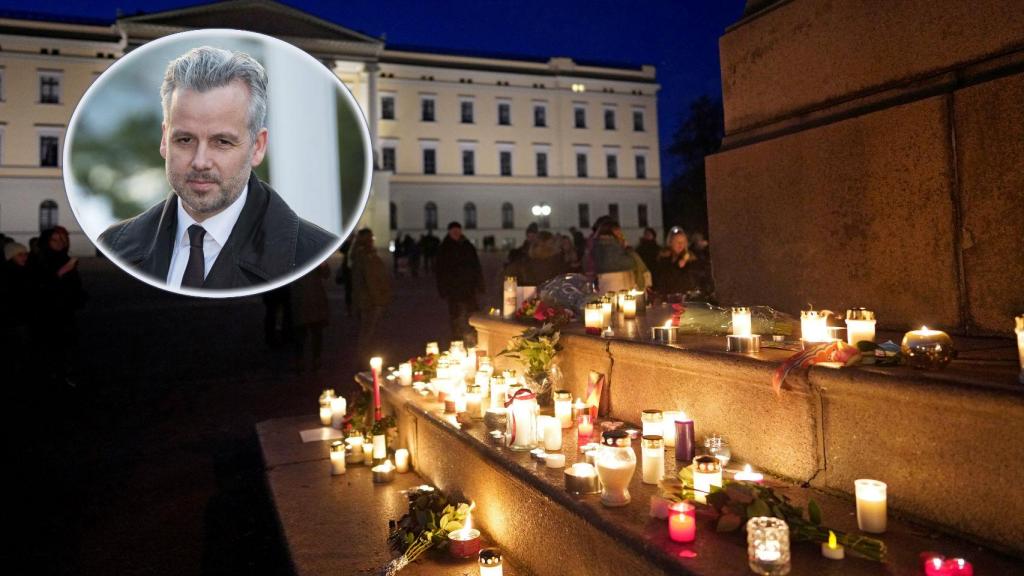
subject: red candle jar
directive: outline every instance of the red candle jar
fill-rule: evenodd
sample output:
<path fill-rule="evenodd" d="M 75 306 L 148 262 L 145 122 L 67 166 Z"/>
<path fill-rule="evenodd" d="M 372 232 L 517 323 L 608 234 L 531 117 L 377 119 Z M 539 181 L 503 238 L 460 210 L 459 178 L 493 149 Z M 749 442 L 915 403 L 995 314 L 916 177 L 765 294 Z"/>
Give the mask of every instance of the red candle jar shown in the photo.
<path fill-rule="evenodd" d="M 973 576 L 973 566 L 968 562 L 962 558 L 947 559 L 939 555 L 924 558 L 924 572 L 926 576 Z"/>
<path fill-rule="evenodd" d="M 669 506 L 668 527 L 671 540 L 677 542 L 693 542 L 695 539 L 696 529 L 695 506 L 686 502 L 678 502 Z"/>
<path fill-rule="evenodd" d="M 578 435 L 578 449 L 582 450 L 584 446 L 590 443 L 593 435 L 593 424 L 589 414 L 580 414 L 577 427 Z"/>
<path fill-rule="evenodd" d="M 480 532 L 472 528 L 464 528 L 449 533 L 449 551 L 450 555 L 456 558 L 467 558 L 474 557 L 481 551 Z"/>

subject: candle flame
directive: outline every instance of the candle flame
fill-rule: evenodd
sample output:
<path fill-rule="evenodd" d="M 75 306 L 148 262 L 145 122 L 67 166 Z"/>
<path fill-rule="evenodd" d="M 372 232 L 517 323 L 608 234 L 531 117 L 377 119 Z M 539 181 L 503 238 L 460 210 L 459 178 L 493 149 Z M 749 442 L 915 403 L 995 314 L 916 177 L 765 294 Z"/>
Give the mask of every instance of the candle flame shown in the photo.
<path fill-rule="evenodd" d="M 372 369 L 376 370 L 380 370 L 382 366 L 382 357 L 372 357 L 370 360 L 370 365 Z"/>
<path fill-rule="evenodd" d="M 748 464 L 747 463 L 744 467 L 744 471 L 743 469 L 744 474 L 750 474 L 752 473 L 752 469 L 750 465 Z"/>
<path fill-rule="evenodd" d="M 837 548 L 837 540 L 835 535 L 833 531 L 829 530 L 829 538 L 828 547 L 833 550 Z"/>
<path fill-rule="evenodd" d="M 669 328 L 672 326 L 672 322 L 671 320 L 667 320 L 663 326 L 665 328 Z"/>
<path fill-rule="evenodd" d="M 932 560 L 933 567 L 936 569 L 940 569 L 942 566 L 942 558 L 938 557 L 933 557 Z"/>
<path fill-rule="evenodd" d="M 965 566 L 965 560 L 962 558 L 958 558 L 955 560 L 958 566 L 958 568 L 962 570 Z"/>
<path fill-rule="evenodd" d="M 928 330 L 927 326 L 922 326 L 921 330 L 924 331 L 928 331 L 929 329 Z"/>
<path fill-rule="evenodd" d="M 467 511 L 466 518 L 463 528 L 463 530 L 467 531 L 467 532 L 472 529 L 472 527 L 471 512 Z"/>

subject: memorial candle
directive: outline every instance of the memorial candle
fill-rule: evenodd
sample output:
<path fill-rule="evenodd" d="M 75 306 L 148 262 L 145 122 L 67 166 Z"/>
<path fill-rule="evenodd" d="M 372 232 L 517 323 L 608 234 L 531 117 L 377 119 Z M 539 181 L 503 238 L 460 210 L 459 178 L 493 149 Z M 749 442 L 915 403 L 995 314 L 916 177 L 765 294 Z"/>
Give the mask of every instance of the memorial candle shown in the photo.
<path fill-rule="evenodd" d="M 586 303 L 584 310 L 585 333 L 599 336 L 601 331 L 605 325 L 604 320 L 603 303 L 599 301 Z"/>
<path fill-rule="evenodd" d="M 368 442 L 362 441 L 361 446 L 363 453 L 363 461 L 367 463 L 371 463 L 373 459 L 373 446 L 372 442 Z"/>
<path fill-rule="evenodd" d="M 659 435 L 644 435 L 642 439 L 642 482 L 645 484 L 657 485 L 658 483 L 665 474 L 665 459 L 663 438 Z"/>
<path fill-rule="evenodd" d="M 413 376 L 412 364 L 409 362 L 404 362 L 399 364 L 399 383 L 404 386 L 409 386 L 412 384 Z"/>
<path fill-rule="evenodd" d="M 375 464 L 382 463 L 387 456 L 386 436 L 383 434 L 375 434 L 372 438 L 372 457 Z"/>
<path fill-rule="evenodd" d="M 801 311 L 801 334 L 803 342 L 814 343 L 826 342 L 830 341 L 827 328 L 827 315 L 821 314 L 814 310 L 808 310 L 806 311 Z"/>
<path fill-rule="evenodd" d="M 364 461 L 364 451 L 363 447 L 364 443 L 364 438 L 360 435 L 356 436 L 351 436 L 345 439 L 345 443 L 347 447 L 347 453 L 346 458 L 348 463 L 360 463 Z"/>
<path fill-rule="evenodd" d="M 572 427 L 572 398 L 571 393 L 567 390 L 556 390 L 554 393 L 554 410 L 555 416 L 559 421 L 561 428 L 566 429 Z"/>
<path fill-rule="evenodd" d="M 613 312 L 613 303 L 611 299 L 607 297 L 601 300 L 602 306 L 602 311 L 603 317 L 602 322 L 603 326 L 608 327 L 611 325 L 611 320 Z"/>
<path fill-rule="evenodd" d="M 713 456 L 707 455 L 702 455 L 694 458 L 693 463 L 693 480 L 695 499 L 698 503 L 706 503 L 706 496 L 711 493 L 712 486 L 716 486 L 721 487 L 723 483 L 722 478 L 722 469 L 719 460 Z"/>
<path fill-rule="evenodd" d="M 675 423 L 682 413 L 675 411 L 666 411 L 663 415 L 663 420 L 662 425 L 664 442 L 666 447 L 675 447 L 676 443 L 676 436 Z"/>
<path fill-rule="evenodd" d="M 684 412 L 680 412 L 675 421 L 675 451 L 677 467 L 685 467 L 693 460 L 695 453 L 695 443 L 694 424 L 693 420 L 688 418 Z"/>
<path fill-rule="evenodd" d="M 481 394 L 479 385 L 472 385 L 466 395 L 467 411 L 473 419 L 480 420 L 484 419 L 484 410 L 482 394 Z"/>
<path fill-rule="evenodd" d="M 661 410 L 655 409 L 642 410 L 641 418 L 642 426 L 642 435 L 647 436 L 652 435 L 663 436 L 663 414 Z"/>
<path fill-rule="evenodd" d="M 503 576 L 502 557 L 498 548 L 484 548 L 479 553 L 478 560 L 480 576 Z"/>
<path fill-rule="evenodd" d="M 868 479 L 856 479 L 855 484 L 856 506 L 858 526 L 861 531 L 876 534 L 884 533 L 887 528 L 887 485 L 880 481 Z"/>
<path fill-rule="evenodd" d="M 347 403 L 345 397 L 336 397 L 331 399 L 330 404 L 331 417 L 330 424 L 333 428 L 341 430 L 347 410 Z"/>
<path fill-rule="evenodd" d="M 502 311 L 502 317 L 507 320 L 514 318 L 517 304 L 517 278 L 514 276 L 505 276 L 503 284 Z"/>
<path fill-rule="evenodd" d="M 732 334 L 736 336 L 750 337 L 752 333 L 751 316 L 750 308 L 746 307 L 734 307 L 732 310 Z"/>
<path fill-rule="evenodd" d="M 374 420 L 378 421 L 382 419 L 382 414 L 380 390 L 380 373 L 382 366 L 382 358 L 378 357 L 372 357 L 370 363 L 373 379 L 374 407 Z"/>
<path fill-rule="evenodd" d="M 490 385 L 490 408 L 503 408 L 506 400 L 507 385 L 502 375 L 492 377 Z"/>
<path fill-rule="evenodd" d="M 403 474 L 409 472 L 409 451 L 405 448 L 400 448 L 395 451 L 395 461 L 396 471 Z"/>
<path fill-rule="evenodd" d="M 437 342 L 429 342 L 426 344 L 425 353 L 427 355 L 439 355 L 439 346 Z"/>
<path fill-rule="evenodd" d="M 668 524 L 669 534 L 672 541 L 683 543 L 695 541 L 696 531 L 695 506 L 687 502 L 678 502 L 668 506 Z"/>
<path fill-rule="evenodd" d="M 620 300 L 622 307 L 623 318 L 627 320 L 636 319 L 636 298 L 628 293 L 624 295 Z"/>
<path fill-rule="evenodd" d="M 539 426 L 542 431 L 543 439 L 544 449 L 548 451 L 556 451 L 561 450 L 562 444 L 562 430 L 560 421 L 556 418 L 551 416 L 539 416 Z"/>
<path fill-rule="evenodd" d="M 845 322 L 847 326 L 847 340 L 849 344 L 854 345 L 861 341 L 874 342 L 876 321 L 874 312 L 864 308 L 856 308 L 847 310 Z"/>
<path fill-rule="evenodd" d="M 319 397 L 319 414 L 322 426 L 332 426 L 332 413 L 331 402 L 335 397 L 335 393 L 333 389 L 325 389 Z"/>
<path fill-rule="evenodd" d="M 477 555 L 481 551 L 480 536 L 480 532 L 472 527 L 471 515 L 467 512 L 463 528 L 453 531 L 449 533 L 449 553 L 456 558 L 469 558 Z"/>
<path fill-rule="evenodd" d="M 593 431 L 593 426 L 589 413 L 581 413 L 578 418 L 577 430 L 578 434 L 578 447 L 581 451 L 585 446 L 591 442 Z"/>
<path fill-rule="evenodd" d="M 346 474 L 346 454 L 345 443 L 339 440 L 331 443 L 330 450 L 331 476 Z"/>

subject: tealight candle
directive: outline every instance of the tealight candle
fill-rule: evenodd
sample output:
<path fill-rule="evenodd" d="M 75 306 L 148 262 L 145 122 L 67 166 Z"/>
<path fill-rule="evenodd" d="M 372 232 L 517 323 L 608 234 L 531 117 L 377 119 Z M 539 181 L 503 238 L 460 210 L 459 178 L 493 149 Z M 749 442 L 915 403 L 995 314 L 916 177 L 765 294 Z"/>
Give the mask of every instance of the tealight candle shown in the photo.
<path fill-rule="evenodd" d="M 732 310 L 732 335 L 748 337 L 752 335 L 751 314 L 750 308 L 746 307 L 734 307 Z"/>
<path fill-rule="evenodd" d="M 750 465 L 746 464 L 743 470 L 734 474 L 734 481 L 745 481 L 759 483 L 763 483 L 763 474 L 753 472 Z"/>
<path fill-rule="evenodd" d="M 360 463 L 364 461 L 364 438 L 361 436 L 351 436 L 345 439 L 346 447 L 347 445 L 346 458 L 348 463 Z"/>
<path fill-rule="evenodd" d="M 468 512 L 466 518 L 463 528 L 453 531 L 449 533 L 449 551 L 450 555 L 456 558 L 469 558 L 477 555 L 481 551 L 480 532 L 472 527 L 471 515 Z"/>
<path fill-rule="evenodd" d="M 585 413 L 580 414 L 577 426 L 578 438 L 578 446 L 581 451 L 590 442 L 593 434 L 593 425 L 589 414 Z"/>
<path fill-rule="evenodd" d="M 862 341 L 873 342 L 875 338 L 875 329 L 876 321 L 874 312 L 865 308 L 856 308 L 847 310 L 845 322 L 847 327 L 847 342 L 853 346 Z"/>
<path fill-rule="evenodd" d="M 885 532 L 887 527 L 887 485 L 880 481 L 868 479 L 857 479 L 855 483 L 856 506 L 858 526 L 861 531 L 878 534 Z"/>
<path fill-rule="evenodd" d="M 439 355 L 439 347 L 438 342 L 427 342 L 425 349 L 425 354 L 429 356 L 430 355 Z"/>
<path fill-rule="evenodd" d="M 405 448 L 400 448 L 395 451 L 395 464 L 397 472 L 403 474 L 409 472 L 409 451 Z"/>
<path fill-rule="evenodd" d="M 552 454 L 547 454 L 545 461 L 545 466 L 548 468 L 558 469 L 564 467 L 566 459 L 564 454 L 554 453 Z"/>
<path fill-rule="evenodd" d="M 963 558 L 959 558 L 947 559 L 942 556 L 933 556 L 924 561 L 924 572 L 926 576 L 973 576 L 973 566 Z"/>
<path fill-rule="evenodd" d="M 687 417 L 685 413 L 681 412 L 676 416 L 675 427 L 675 441 L 676 439 L 675 451 L 677 466 L 680 467 L 685 466 L 693 460 L 695 453 L 695 443 L 694 424 L 693 420 Z"/>
<path fill-rule="evenodd" d="M 713 456 L 707 455 L 702 455 L 693 458 L 693 479 L 695 498 L 696 502 L 706 503 L 706 496 L 711 493 L 712 486 L 722 487 L 722 469 L 719 460 Z"/>
<path fill-rule="evenodd" d="M 338 429 L 342 428 L 347 410 L 347 403 L 344 397 L 335 397 L 330 400 L 331 417 L 330 424 L 333 428 Z"/>
<path fill-rule="evenodd" d="M 644 435 L 642 439 L 642 483 L 656 485 L 665 474 L 665 466 L 664 445 L 663 438 L 659 435 Z"/>
<path fill-rule="evenodd" d="M 394 479 L 395 471 L 395 467 L 390 460 L 385 460 L 384 462 L 371 468 L 373 483 L 391 483 Z"/>
<path fill-rule="evenodd" d="M 660 519 L 667 519 L 669 516 L 669 509 L 673 502 L 659 495 L 652 495 L 650 498 L 650 502 L 649 513 L 650 517 Z"/>
<path fill-rule="evenodd" d="M 556 451 L 561 450 L 562 444 L 562 429 L 560 421 L 556 418 L 551 416 L 538 416 L 539 426 L 542 431 L 544 448 L 548 451 Z"/>
<path fill-rule="evenodd" d="M 659 343 L 666 344 L 676 343 L 678 341 L 679 333 L 679 326 L 672 326 L 672 321 L 668 320 L 661 326 L 656 326 L 651 328 L 652 334 L 652 340 Z"/>
<path fill-rule="evenodd" d="M 571 428 L 573 422 L 572 415 L 572 398 L 571 393 L 567 390 L 556 390 L 554 393 L 554 410 L 555 416 L 558 420 L 560 425 L 563 429 Z"/>
<path fill-rule="evenodd" d="M 1017 337 L 1017 344 L 1019 357 L 1020 371 L 1019 377 L 1018 379 L 1019 383 L 1024 384 L 1024 315 L 1015 317 L 1015 330 Z"/>
<path fill-rule="evenodd" d="M 666 411 L 663 415 L 663 421 L 662 425 L 664 442 L 666 447 L 675 447 L 676 443 L 676 436 L 675 423 L 682 413 L 677 411 Z"/>
<path fill-rule="evenodd" d="M 574 495 L 595 494 L 600 491 L 599 479 L 594 464 L 585 462 L 577 462 L 564 472 L 565 486 L 567 491 Z"/>
<path fill-rule="evenodd" d="M 642 435 L 645 436 L 653 435 L 662 436 L 663 428 L 663 411 L 656 409 L 648 409 L 642 411 L 641 417 L 642 427 Z"/>
<path fill-rule="evenodd" d="M 686 502 L 677 502 L 668 507 L 668 527 L 671 540 L 683 543 L 695 541 L 696 529 L 695 506 Z"/>
<path fill-rule="evenodd" d="M 479 553 L 478 560 L 480 576 L 503 576 L 502 557 L 498 548 L 484 548 Z"/>
<path fill-rule="evenodd" d="M 801 311 L 801 335 L 804 342 L 811 343 L 830 342 L 827 327 L 827 315 L 814 310 L 808 310 L 806 311 Z"/>
<path fill-rule="evenodd" d="M 603 303 L 599 301 L 595 301 L 585 304 L 584 311 L 585 333 L 598 336 L 605 325 L 604 320 Z"/>
<path fill-rule="evenodd" d="M 383 434 L 375 434 L 372 438 L 372 456 L 375 463 L 380 464 L 387 457 L 386 436 Z"/>
<path fill-rule="evenodd" d="M 400 384 L 404 386 L 409 386 L 412 384 L 413 376 L 412 364 L 409 362 L 401 362 L 398 371 Z"/>
<path fill-rule="evenodd" d="M 784 575 L 789 573 L 790 563 L 789 528 L 785 521 L 772 517 L 756 517 L 749 519 L 746 526 L 748 546 L 748 565 L 754 573 L 767 576 Z"/>
<path fill-rule="evenodd" d="M 633 296 L 627 293 L 620 300 L 622 307 L 623 318 L 627 320 L 631 320 L 636 318 L 636 298 Z"/>
<path fill-rule="evenodd" d="M 834 531 L 829 530 L 829 542 L 821 544 L 821 554 L 826 558 L 834 560 L 843 560 L 845 555 L 844 547 L 838 544 Z"/>
<path fill-rule="evenodd" d="M 330 448 L 331 476 L 346 474 L 346 454 L 345 443 L 339 440 L 331 443 Z"/>

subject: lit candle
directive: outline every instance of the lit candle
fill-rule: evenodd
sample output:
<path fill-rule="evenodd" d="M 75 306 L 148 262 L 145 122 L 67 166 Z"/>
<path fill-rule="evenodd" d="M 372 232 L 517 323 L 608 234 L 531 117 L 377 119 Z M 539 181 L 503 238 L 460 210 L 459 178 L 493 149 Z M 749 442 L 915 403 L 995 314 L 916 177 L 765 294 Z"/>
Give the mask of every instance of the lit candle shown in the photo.
<path fill-rule="evenodd" d="M 482 420 L 484 417 L 484 410 L 483 399 L 478 385 L 472 385 L 466 395 L 466 404 L 467 410 L 472 418 L 478 420 Z"/>
<path fill-rule="evenodd" d="M 364 438 L 360 435 L 358 436 L 351 436 L 345 439 L 345 442 L 347 446 L 346 457 L 348 463 L 360 463 L 364 461 L 364 451 L 363 447 L 364 443 Z"/>
<path fill-rule="evenodd" d="M 1019 383 L 1024 384 L 1024 315 L 1015 317 L 1015 330 L 1017 337 L 1017 344 L 1019 357 L 1020 371 L 1019 377 L 1018 379 Z"/>
<path fill-rule="evenodd" d="M 386 436 L 383 434 L 375 434 L 372 438 L 372 457 L 375 463 L 381 463 L 387 456 Z"/>
<path fill-rule="evenodd" d="M 648 409 L 642 411 L 641 417 L 642 425 L 642 436 L 648 436 L 653 435 L 662 436 L 663 428 L 663 411 L 656 409 Z"/>
<path fill-rule="evenodd" d="M 659 435 L 647 435 L 645 434 L 642 439 L 642 483 L 656 485 L 665 474 L 665 464 L 664 445 L 663 438 Z"/>
<path fill-rule="evenodd" d="M 580 413 L 577 427 L 578 435 L 578 446 L 581 451 L 591 440 L 593 432 L 593 425 L 589 414 L 585 413 Z"/>
<path fill-rule="evenodd" d="M 409 472 L 409 451 L 405 448 L 400 448 L 395 451 L 395 461 L 396 471 L 403 474 Z"/>
<path fill-rule="evenodd" d="M 373 455 L 373 444 L 362 441 L 361 446 L 363 453 L 363 461 L 367 463 L 372 463 Z"/>
<path fill-rule="evenodd" d="M 743 470 L 735 474 L 734 479 L 736 481 L 745 481 L 759 483 L 763 483 L 763 474 L 753 472 L 750 465 L 746 464 Z"/>
<path fill-rule="evenodd" d="M 752 335 L 751 318 L 751 310 L 747 307 L 734 307 L 732 310 L 732 335 L 739 336 L 748 337 Z"/>
<path fill-rule="evenodd" d="M 748 520 L 746 527 L 748 546 L 748 565 L 757 574 L 787 574 L 790 569 L 789 527 L 783 520 L 772 517 L 755 517 Z"/>
<path fill-rule="evenodd" d="M 636 306 L 636 315 L 645 315 L 646 313 L 647 299 L 645 290 L 635 289 L 630 289 L 629 294 L 635 298 Z"/>
<path fill-rule="evenodd" d="M 507 320 L 514 318 L 517 305 L 517 278 L 514 276 L 506 276 L 503 283 L 502 312 L 502 317 Z"/>
<path fill-rule="evenodd" d="M 663 420 L 662 427 L 664 442 L 666 447 L 675 447 L 676 443 L 676 437 L 675 422 L 680 416 L 682 412 L 672 411 L 666 411 L 663 415 Z"/>
<path fill-rule="evenodd" d="M 602 308 L 602 313 L 603 317 L 602 321 L 602 325 L 606 327 L 610 327 L 613 310 L 613 303 L 611 299 L 606 297 L 601 300 Z"/>
<path fill-rule="evenodd" d="M 845 323 L 847 327 L 847 340 L 849 344 L 854 345 L 862 341 L 873 342 L 875 338 L 875 329 L 876 321 L 874 312 L 864 308 L 856 308 L 847 310 Z"/>
<path fill-rule="evenodd" d="M 601 503 L 609 507 L 618 507 L 628 505 L 632 499 L 628 488 L 636 467 L 636 457 L 631 445 L 630 437 L 622 430 L 610 430 L 603 433 L 602 438 L 602 444 L 597 456 L 597 471 L 602 484 Z"/>
<path fill-rule="evenodd" d="M 808 310 L 806 311 L 801 311 L 801 333 L 803 342 L 813 343 L 826 342 L 830 341 L 827 328 L 827 314 L 821 314 L 814 310 Z"/>
<path fill-rule="evenodd" d="M 384 462 L 371 468 L 373 483 L 389 483 L 394 480 L 395 468 L 394 464 L 389 460 L 385 460 Z"/>
<path fill-rule="evenodd" d="M 941 556 L 934 556 L 927 559 L 924 563 L 924 572 L 926 576 L 973 576 L 973 566 L 963 558 L 959 558 L 947 559 Z"/>
<path fill-rule="evenodd" d="M 856 506 L 858 526 L 861 531 L 879 534 L 885 532 L 887 527 L 887 485 L 880 481 L 868 479 L 857 479 L 855 483 Z"/>
<path fill-rule="evenodd" d="M 322 426 L 332 426 L 332 413 L 331 402 L 335 397 L 335 393 L 333 389 L 325 389 L 319 397 L 319 414 Z"/>
<path fill-rule="evenodd" d="M 624 319 L 629 320 L 636 318 L 636 298 L 628 293 L 621 298 L 622 311 Z"/>
<path fill-rule="evenodd" d="M 668 524 L 669 534 L 672 541 L 684 543 L 695 541 L 696 529 L 695 506 L 686 502 L 677 502 L 668 507 Z"/>
<path fill-rule="evenodd" d="M 409 362 L 403 362 L 399 364 L 399 381 L 402 386 L 411 386 L 413 379 L 413 375 L 412 364 Z"/>
<path fill-rule="evenodd" d="M 706 503 L 706 496 L 711 493 L 712 486 L 722 487 L 722 470 L 721 465 L 718 459 L 712 456 L 706 455 L 703 455 L 693 458 L 693 478 L 695 497 L 696 502 Z"/>
<path fill-rule="evenodd" d="M 439 346 L 437 342 L 429 342 L 426 344 L 425 353 L 427 355 L 439 355 Z"/>
<path fill-rule="evenodd" d="M 579 416 L 585 413 L 589 413 L 586 404 L 578 397 L 575 402 L 572 406 L 572 420 L 575 424 L 579 420 Z"/>
<path fill-rule="evenodd" d="M 650 517 L 663 520 L 668 518 L 669 514 L 669 508 L 674 502 L 659 495 L 652 495 L 650 498 L 649 515 Z"/>
<path fill-rule="evenodd" d="M 567 491 L 573 495 L 594 494 L 600 491 L 599 481 L 595 467 L 592 463 L 584 462 L 577 462 L 564 472 L 565 486 Z"/>
<path fill-rule="evenodd" d="M 821 544 L 821 554 L 826 558 L 834 560 L 842 560 L 845 555 L 844 547 L 838 544 L 834 532 L 830 530 L 829 533 L 829 542 Z"/>
<path fill-rule="evenodd" d="M 381 420 L 382 416 L 380 389 L 380 373 L 382 365 L 382 358 L 378 357 L 372 357 L 370 363 L 373 379 L 374 405 L 374 420 L 377 421 Z"/>
<path fill-rule="evenodd" d="M 471 515 L 467 512 L 463 528 L 453 531 L 449 533 L 449 551 L 451 555 L 456 558 L 469 558 L 477 555 L 481 551 L 480 536 L 480 532 L 472 527 Z"/>
<path fill-rule="evenodd" d="M 519 388 L 506 403 L 508 410 L 506 421 L 506 444 L 511 450 L 528 451 L 536 447 L 539 441 L 538 416 L 539 407 L 534 393 L 526 389 Z"/>
<path fill-rule="evenodd" d="M 346 454 L 345 443 L 339 440 L 331 443 L 330 448 L 330 453 L 331 475 L 342 475 L 346 473 Z"/>
<path fill-rule="evenodd" d="M 490 408 L 503 408 L 506 400 L 507 385 L 503 376 L 499 375 L 492 378 L 490 385 Z"/>
<path fill-rule="evenodd" d="M 682 467 L 687 465 L 693 460 L 695 453 L 695 445 L 694 422 L 683 412 L 679 412 L 676 418 L 675 425 L 675 451 L 677 467 Z"/>
<path fill-rule="evenodd" d="M 479 553 L 478 561 L 480 573 L 480 576 L 503 576 L 502 559 L 500 552 L 497 548 L 484 548 Z"/>
<path fill-rule="evenodd" d="M 938 330 L 930 330 L 926 326 L 918 330 L 907 332 L 904 336 L 901 346 L 901 352 L 910 366 L 921 369 L 941 369 L 950 362 L 953 356 L 954 347 L 951 339 L 945 332 Z"/>
<path fill-rule="evenodd" d="M 465 413 L 468 411 L 468 401 L 466 395 L 461 393 L 459 393 L 454 396 L 454 412 L 458 414 Z"/>
<path fill-rule="evenodd" d="M 653 341 L 664 344 L 670 344 L 678 341 L 679 331 L 678 327 L 672 325 L 672 321 L 668 320 L 661 326 L 656 326 L 651 328 Z"/>
<path fill-rule="evenodd" d="M 573 422 L 572 417 L 572 398 L 571 393 L 567 390 L 556 390 L 554 393 L 554 410 L 555 416 L 558 420 L 560 425 L 563 429 L 571 428 Z"/>
<path fill-rule="evenodd" d="M 605 325 L 604 320 L 603 303 L 600 301 L 595 301 L 585 304 L 584 311 L 585 333 L 598 336 Z"/>
<path fill-rule="evenodd" d="M 547 468 L 559 469 L 565 467 L 565 455 L 557 453 L 551 453 L 546 455 L 545 460 L 545 464 Z"/>
<path fill-rule="evenodd" d="M 344 397 L 336 397 L 331 399 L 330 404 L 331 415 L 330 424 L 333 428 L 338 429 L 342 428 L 347 409 L 347 403 Z"/>
<path fill-rule="evenodd" d="M 550 451 L 556 451 L 561 450 L 562 444 L 562 430 L 560 421 L 556 418 L 551 416 L 539 416 L 539 425 L 543 435 L 543 441 L 545 450 Z"/>

